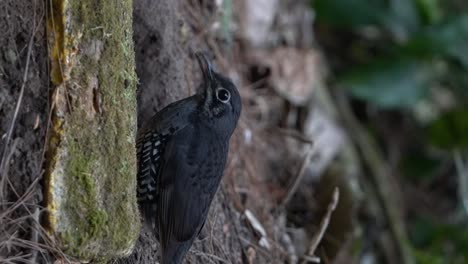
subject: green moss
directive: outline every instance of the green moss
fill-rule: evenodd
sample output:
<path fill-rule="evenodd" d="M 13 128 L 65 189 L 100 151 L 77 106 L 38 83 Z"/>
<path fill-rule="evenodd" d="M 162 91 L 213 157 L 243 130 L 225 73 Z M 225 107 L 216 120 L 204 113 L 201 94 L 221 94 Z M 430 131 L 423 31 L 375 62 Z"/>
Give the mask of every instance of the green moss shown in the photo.
<path fill-rule="evenodd" d="M 93 210 L 89 215 L 89 220 L 91 235 L 95 236 L 99 235 L 99 232 L 101 232 L 104 225 L 108 223 L 108 217 L 107 213 L 103 210 Z"/>
<path fill-rule="evenodd" d="M 92 172 L 99 169 L 96 157 L 83 155 L 85 149 L 75 143 L 69 144 L 70 157 L 74 157 L 68 163 L 66 174 L 67 178 L 67 194 L 64 208 L 69 218 L 70 224 L 69 228 L 76 232 L 66 231 L 62 237 L 71 254 L 80 258 L 90 259 L 96 256 L 90 252 L 87 252 L 89 245 L 107 235 L 108 229 L 108 215 L 103 203 L 99 198 L 95 177 Z"/>
<path fill-rule="evenodd" d="M 96 40 L 103 42 L 103 48 L 98 60 L 84 54 L 79 54 L 67 85 L 69 91 L 71 111 L 66 118 L 62 148 L 67 149 L 67 157 L 64 161 L 64 171 L 65 199 L 62 208 L 63 221 L 57 221 L 61 226 L 59 232 L 67 253 L 84 260 L 94 259 L 104 260 L 127 253 L 138 236 L 140 227 L 138 211 L 136 203 L 136 162 L 134 144 L 136 129 L 136 78 L 132 38 L 132 1 L 109 1 L 84 0 L 70 2 L 69 11 L 71 18 L 67 34 L 71 36 L 80 36 L 79 50 L 85 50 Z M 100 111 L 90 116 L 89 110 L 84 107 L 89 100 L 88 84 L 90 79 L 98 79 L 98 86 L 95 92 L 100 96 Z"/>

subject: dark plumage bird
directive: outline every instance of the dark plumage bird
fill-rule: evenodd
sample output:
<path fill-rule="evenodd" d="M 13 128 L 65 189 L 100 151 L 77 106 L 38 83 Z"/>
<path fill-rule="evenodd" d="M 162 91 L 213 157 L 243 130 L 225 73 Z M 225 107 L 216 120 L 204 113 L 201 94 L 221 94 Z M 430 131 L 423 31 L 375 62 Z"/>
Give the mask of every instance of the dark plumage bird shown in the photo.
<path fill-rule="evenodd" d="M 210 205 L 220 183 L 226 163 L 230 138 L 237 124 L 241 110 L 241 99 L 236 87 L 231 80 L 214 71 L 207 59 L 199 54 L 197 58 L 203 73 L 203 79 L 200 92 L 188 98 L 172 103 L 157 113 L 140 132 L 137 141 L 138 173 L 138 199 L 146 224 L 153 228 L 160 242 L 162 254 L 161 264 L 172 264 L 181 263 L 184 257 L 201 230 L 207 217 Z"/>

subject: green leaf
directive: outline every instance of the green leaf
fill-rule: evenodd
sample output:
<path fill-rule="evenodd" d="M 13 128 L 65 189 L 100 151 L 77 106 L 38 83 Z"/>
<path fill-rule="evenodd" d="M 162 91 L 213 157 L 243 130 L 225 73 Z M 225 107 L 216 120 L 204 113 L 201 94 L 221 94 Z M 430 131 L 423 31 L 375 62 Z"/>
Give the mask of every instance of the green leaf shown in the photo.
<path fill-rule="evenodd" d="M 464 67 L 468 68 L 468 14 L 464 14 L 453 18 L 441 24 L 428 27 L 410 41 L 404 48 L 405 51 L 414 54 L 426 56 L 432 56 L 437 55 L 446 56 L 457 60 L 464 65 Z"/>
<path fill-rule="evenodd" d="M 468 149 L 468 108 L 463 108 L 448 113 L 444 115 L 429 126 L 428 131 L 429 141 L 434 145 L 441 148 L 446 149 Z"/>
<path fill-rule="evenodd" d="M 406 178 L 412 181 L 417 182 L 423 180 L 429 180 L 435 175 L 434 172 L 440 165 L 441 161 L 429 156 L 425 153 L 421 151 L 409 151 L 404 153 L 403 152 L 403 156 L 401 164 L 401 170 Z"/>
<path fill-rule="evenodd" d="M 380 27 L 389 30 L 397 39 L 406 40 L 409 34 L 419 29 L 421 19 L 417 7 L 413 1 L 403 0 L 375 0 L 371 1 L 365 0 L 314 0 L 312 3 L 317 15 L 318 20 L 332 25 L 347 28 L 353 28 L 372 25 Z"/>
<path fill-rule="evenodd" d="M 464 102 L 468 102 L 468 73 L 466 69 L 462 65 L 452 62 L 448 62 L 446 71 L 450 74 L 445 74 L 441 80 L 442 85 L 451 88 L 453 93 L 455 97 L 459 103 Z"/>
<path fill-rule="evenodd" d="M 406 108 L 412 106 L 427 95 L 427 88 L 429 83 L 434 77 L 434 70 L 430 63 L 415 60 L 399 58 L 391 60 L 384 60 L 377 61 L 365 67 L 358 68 L 347 74 L 339 81 L 341 85 L 349 90 L 353 96 L 370 102 L 382 108 Z"/>
<path fill-rule="evenodd" d="M 340 0 L 314 0 L 312 2 L 318 19 L 336 26 L 354 27 L 380 23 L 383 18 L 387 16 L 387 12 L 385 4 L 385 1 L 379 0 L 372 1 L 354 0 L 348 0 L 344 1 Z"/>
<path fill-rule="evenodd" d="M 410 35 L 420 29 L 421 23 L 421 18 L 419 14 L 418 9 L 414 1 L 402 0 L 390 0 L 389 3 L 389 15 L 388 15 L 384 25 L 386 27 L 401 41 L 407 41 Z"/>
<path fill-rule="evenodd" d="M 466 227 L 462 225 L 440 224 L 423 217 L 417 217 L 410 226 L 410 237 L 418 263 L 467 263 L 462 260 L 468 258 L 468 233 Z M 447 252 L 447 248 L 453 249 Z"/>
<path fill-rule="evenodd" d="M 428 251 L 426 251 L 414 249 L 413 253 L 417 262 L 417 264 L 445 264 L 447 260 L 445 259 L 443 255 L 438 255 L 435 253 Z"/>
<path fill-rule="evenodd" d="M 422 17 L 425 21 L 427 24 L 431 24 L 435 23 L 440 22 L 440 21 L 442 17 L 442 10 L 440 6 L 439 0 L 416 0 L 417 5 Z"/>

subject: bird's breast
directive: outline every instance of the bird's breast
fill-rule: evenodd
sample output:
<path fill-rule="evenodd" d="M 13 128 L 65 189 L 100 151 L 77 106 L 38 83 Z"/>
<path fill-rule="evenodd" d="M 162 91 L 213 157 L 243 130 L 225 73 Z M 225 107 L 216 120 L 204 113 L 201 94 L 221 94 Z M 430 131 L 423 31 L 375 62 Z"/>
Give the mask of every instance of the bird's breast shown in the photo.
<path fill-rule="evenodd" d="M 189 182 L 193 188 L 197 188 L 200 192 L 208 194 L 215 192 L 223 175 L 223 171 L 225 166 L 228 152 L 228 143 L 227 143 L 213 137 L 211 140 L 198 141 L 202 144 L 197 144 L 197 148 L 205 148 L 205 151 L 200 151 L 190 152 L 193 154 L 188 156 L 188 162 L 194 163 L 194 159 L 200 162 L 194 166 L 198 167 L 193 174 L 192 172 L 189 178 Z M 198 156 L 194 158 L 193 153 L 200 153 L 197 155 L 205 155 L 202 157 Z"/>

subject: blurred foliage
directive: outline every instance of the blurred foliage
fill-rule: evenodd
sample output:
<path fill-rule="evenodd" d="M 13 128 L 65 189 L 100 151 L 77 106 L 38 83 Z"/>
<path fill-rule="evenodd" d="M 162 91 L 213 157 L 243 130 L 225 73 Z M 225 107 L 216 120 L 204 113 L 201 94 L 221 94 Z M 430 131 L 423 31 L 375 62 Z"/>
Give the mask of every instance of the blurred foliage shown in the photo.
<path fill-rule="evenodd" d="M 389 2 L 384 0 L 365 1 L 363 0 L 315 0 L 314 5 L 318 19 L 333 25 L 346 28 L 355 28 L 365 26 L 377 26 L 390 31 L 396 34 L 406 35 L 410 32 L 416 31 L 421 22 L 416 5 L 412 1 L 404 0 L 394 0 Z"/>
<path fill-rule="evenodd" d="M 411 184 L 428 192 L 436 208 L 440 197 L 434 196 L 431 183 L 435 181 L 439 184 L 444 180 L 448 190 L 453 189 L 453 182 L 457 181 L 453 161 L 453 149 L 467 154 L 468 143 L 468 0 L 312 0 L 311 4 L 316 12 L 319 42 L 321 33 L 325 41 L 324 48 L 331 63 L 331 70 L 336 87 L 347 90 L 349 95 L 370 106 L 378 113 L 396 111 L 407 119 L 420 135 L 407 135 L 408 141 L 405 146 L 400 146 L 399 174 L 405 176 L 403 184 Z M 408 224 L 414 255 L 418 263 L 468 263 L 468 230 L 466 226 L 468 219 L 453 221 L 449 215 L 440 215 L 436 217 L 439 221 L 433 221 L 433 216 L 421 215 L 415 218 L 410 218 Z M 421 104 L 425 111 L 431 113 L 429 119 L 418 118 L 417 112 L 421 112 Z M 445 170 L 446 175 L 441 176 L 441 167 L 447 160 L 451 162 L 451 170 Z M 392 136 L 391 132 L 375 136 L 381 138 Z M 459 199 L 456 194 L 449 194 L 451 199 Z M 389 120 L 382 119 L 372 121 L 384 123 Z M 435 92 L 444 90 L 445 97 Z M 385 142 L 392 142 L 387 137 Z M 327 53 L 327 43 L 330 48 Z M 453 177 L 449 181 L 447 176 Z"/>
<path fill-rule="evenodd" d="M 439 147 L 447 149 L 468 149 L 468 108 L 463 109 L 458 109 L 445 114 L 437 120 L 432 123 L 428 129 L 430 142 Z"/>
<path fill-rule="evenodd" d="M 348 87 L 354 96 L 361 98 L 376 104 L 382 107 L 410 107 L 416 104 L 422 98 L 426 95 L 429 82 L 433 80 L 435 71 L 431 64 L 421 61 L 411 59 L 400 58 L 396 59 L 379 59 L 370 64 L 352 70 L 341 78 L 340 86 Z"/>
<path fill-rule="evenodd" d="M 451 70 L 438 74 L 435 67 L 437 60 L 448 67 L 455 63 L 464 66 L 459 76 L 450 76 L 454 78 L 463 79 L 468 69 L 468 13 L 457 15 L 451 15 L 441 10 L 437 0 L 395 0 L 387 1 L 381 0 L 375 1 L 355 0 L 314 0 L 313 4 L 317 14 L 318 21 L 337 27 L 351 31 L 364 31 L 370 28 L 385 40 L 390 36 L 391 42 L 385 42 L 387 52 L 378 53 L 367 65 L 353 65 L 348 72 L 337 78 L 343 82 L 343 87 L 347 87 L 353 96 L 363 99 L 380 107 L 392 108 L 409 107 L 428 96 L 427 89 L 444 78 L 444 74 L 454 74 Z M 363 32 L 365 38 L 369 41 L 379 41 L 369 37 Z"/>
<path fill-rule="evenodd" d="M 442 11 L 439 4 L 439 0 L 417 0 L 416 3 L 422 19 L 425 24 L 429 24 L 439 22 L 442 17 Z"/>
<path fill-rule="evenodd" d="M 468 14 L 453 17 L 441 24 L 433 25 L 424 28 L 410 40 L 408 44 L 404 47 L 409 56 L 424 56 L 429 57 L 442 56 L 447 58 L 451 58 L 458 61 L 460 63 L 468 70 L 468 42 Z"/>
<path fill-rule="evenodd" d="M 434 175 L 433 171 L 434 171 L 440 166 L 442 162 L 435 158 L 430 156 L 426 153 L 422 151 L 410 151 L 404 155 L 402 164 L 401 165 L 401 169 L 405 177 L 410 180 L 417 183 L 426 180 L 433 180 Z"/>
<path fill-rule="evenodd" d="M 468 229 L 458 227 L 453 225 L 437 224 L 426 219 L 416 219 L 413 225 L 412 231 L 410 235 L 414 244 L 418 249 L 415 250 L 415 256 L 419 263 L 425 263 L 429 264 L 436 263 L 444 263 L 463 264 L 468 262 L 468 251 L 466 250 L 468 247 Z"/>

